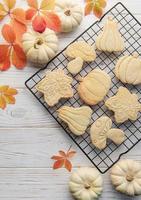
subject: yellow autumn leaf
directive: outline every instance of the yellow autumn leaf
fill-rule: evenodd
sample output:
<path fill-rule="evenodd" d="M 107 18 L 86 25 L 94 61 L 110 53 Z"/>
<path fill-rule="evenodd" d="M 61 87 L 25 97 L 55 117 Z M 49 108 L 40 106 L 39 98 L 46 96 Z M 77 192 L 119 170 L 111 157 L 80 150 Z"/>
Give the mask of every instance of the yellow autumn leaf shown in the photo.
<path fill-rule="evenodd" d="M 4 0 L 5 3 L 9 9 L 11 9 L 15 6 L 16 2 L 16 0 Z"/>
<path fill-rule="evenodd" d="M 3 5 L 3 4 L 0 3 L 0 20 L 2 20 L 7 14 L 7 13 Z"/>
<path fill-rule="evenodd" d="M 42 0 L 40 7 L 41 10 L 53 10 L 55 5 L 55 0 Z"/>
<path fill-rule="evenodd" d="M 0 86 L 0 107 L 1 109 L 5 109 L 6 108 L 6 104 L 15 104 L 15 100 L 16 101 L 14 96 L 18 93 L 16 89 L 12 88 L 8 87 L 10 86 L 5 85 L 4 86 Z"/>

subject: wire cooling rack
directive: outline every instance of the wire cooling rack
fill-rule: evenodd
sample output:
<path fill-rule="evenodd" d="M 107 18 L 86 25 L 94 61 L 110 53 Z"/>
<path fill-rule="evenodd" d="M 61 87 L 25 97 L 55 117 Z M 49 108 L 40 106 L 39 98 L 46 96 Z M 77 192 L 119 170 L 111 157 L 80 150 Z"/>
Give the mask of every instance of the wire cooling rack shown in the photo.
<path fill-rule="evenodd" d="M 78 75 L 74 76 L 73 86 L 74 92 L 74 97 L 68 100 L 60 101 L 57 105 L 52 108 L 48 107 L 44 100 L 43 95 L 36 90 L 35 86 L 45 75 L 46 70 L 49 69 L 53 70 L 59 68 L 63 69 L 66 73 L 70 75 L 66 68 L 68 61 L 64 53 L 65 49 L 57 55 L 54 59 L 49 62 L 45 68 L 38 71 L 31 77 L 25 83 L 27 87 L 32 93 L 47 110 L 55 119 L 62 127 L 67 133 L 94 165 L 98 168 L 101 173 L 104 173 L 118 161 L 122 155 L 126 153 L 138 143 L 141 139 L 141 115 L 134 123 L 129 120 L 125 123 L 119 125 L 113 122 L 113 127 L 121 128 L 126 133 L 126 139 L 119 147 L 111 142 L 109 142 L 106 148 L 101 151 L 95 148 L 92 144 L 90 140 L 89 131 L 89 127 L 86 133 L 82 136 L 78 137 L 74 136 L 69 130 L 66 124 L 61 121 L 57 116 L 56 110 L 60 108 L 61 106 L 66 105 L 77 107 L 79 107 L 84 104 L 79 97 L 76 89 L 78 85 L 77 78 Z M 109 92 L 105 99 L 106 99 L 112 96 L 116 93 L 119 86 L 123 85 L 127 87 L 130 91 L 136 93 L 139 97 L 139 101 L 141 101 L 141 86 L 131 86 L 123 84 L 115 78 L 114 72 L 114 68 L 115 64 L 119 57 L 125 54 L 131 54 L 135 52 L 141 53 L 141 25 L 130 12 L 126 9 L 124 5 L 120 3 L 118 3 L 110 10 L 104 15 L 100 21 L 98 21 L 91 26 L 83 33 L 79 37 L 74 40 L 76 41 L 83 40 L 93 45 L 97 36 L 101 30 L 106 19 L 108 15 L 113 16 L 119 23 L 120 31 L 125 40 L 126 48 L 124 52 L 120 53 L 113 53 L 97 52 L 97 57 L 95 61 L 91 63 L 86 63 L 79 75 L 86 76 L 93 68 L 99 68 L 106 71 L 110 76 L 112 80 L 112 87 Z M 92 123 L 98 118 L 103 115 L 106 115 L 112 117 L 113 114 L 104 106 L 104 101 L 102 101 L 97 105 L 92 107 L 93 110 Z"/>

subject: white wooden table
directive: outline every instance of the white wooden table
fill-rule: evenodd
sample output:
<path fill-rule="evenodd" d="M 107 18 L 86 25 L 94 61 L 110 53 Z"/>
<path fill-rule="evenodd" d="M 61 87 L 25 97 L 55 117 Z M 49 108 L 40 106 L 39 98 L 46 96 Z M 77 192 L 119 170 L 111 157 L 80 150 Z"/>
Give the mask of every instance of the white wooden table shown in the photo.
<path fill-rule="evenodd" d="M 54 171 L 52 168 L 53 161 L 49 158 L 61 149 L 67 149 L 72 144 L 77 153 L 73 160 L 74 171 L 79 166 L 93 166 L 85 156 L 47 112 L 31 94 L 25 87 L 24 82 L 38 69 L 28 66 L 22 71 L 17 70 L 13 67 L 6 72 L 0 72 L 0 84 L 2 85 L 7 84 L 17 88 L 19 92 L 15 106 L 8 106 L 6 110 L 0 110 L 0 200 L 56 200 L 73 200 L 68 190 L 68 186 L 67 185 L 70 174 L 64 169 Z M 118 194 L 112 187 L 107 173 L 103 175 L 104 181 L 104 191 L 100 199 L 103 200 L 127 200 L 132 199 L 139 200 L 141 197 L 131 198 Z M 87 16 L 83 21 L 82 25 L 72 34 L 64 35 L 60 40 L 60 50 L 68 44 L 73 39 L 83 31 L 97 19 L 93 16 Z M 135 16 L 141 22 L 141 0 L 136 0 L 132 1 L 128 0 L 123 0 L 122 2 Z M 122 157 L 131 158 L 138 160 L 141 160 L 141 154 L 140 150 L 141 142 L 128 153 Z M 108 0 L 108 5 L 106 9 L 107 10 L 117 3 L 117 0 Z M 21 4 L 25 5 L 25 0 L 16 1 L 21 5 Z M 82 4 L 85 2 L 81 0 Z"/>

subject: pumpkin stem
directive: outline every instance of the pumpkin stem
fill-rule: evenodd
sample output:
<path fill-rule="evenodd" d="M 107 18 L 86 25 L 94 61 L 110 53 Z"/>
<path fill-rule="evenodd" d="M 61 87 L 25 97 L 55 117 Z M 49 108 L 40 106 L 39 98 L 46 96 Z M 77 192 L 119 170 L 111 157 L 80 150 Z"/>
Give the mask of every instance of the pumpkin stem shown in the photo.
<path fill-rule="evenodd" d="M 85 189 L 90 189 L 92 187 L 87 183 L 84 184 Z"/>
<path fill-rule="evenodd" d="M 71 15 L 71 11 L 69 10 L 67 10 L 63 13 L 67 16 L 70 16 Z"/>
<path fill-rule="evenodd" d="M 131 176 L 130 172 L 128 175 L 127 173 L 126 179 L 127 181 L 132 182 L 134 178 L 132 174 Z"/>
<path fill-rule="evenodd" d="M 34 46 L 34 48 L 38 49 L 37 48 L 36 44 L 37 45 L 42 45 L 44 43 L 42 38 L 38 38 L 35 43 Z"/>
<path fill-rule="evenodd" d="M 136 52 L 134 52 L 133 55 L 134 58 L 138 58 L 139 56 L 140 55 Z"/>

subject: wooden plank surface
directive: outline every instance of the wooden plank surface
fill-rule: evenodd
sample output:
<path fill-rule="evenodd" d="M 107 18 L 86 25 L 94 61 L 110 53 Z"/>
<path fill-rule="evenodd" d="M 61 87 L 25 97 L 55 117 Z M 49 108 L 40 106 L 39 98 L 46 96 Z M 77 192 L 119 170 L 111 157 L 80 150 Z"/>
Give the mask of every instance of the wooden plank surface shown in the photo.
<path fill-rule="evenodd" d="M 48 199 L 57 200 L 73 200 L 68 190 L 67 184 L 69 179 L 70 174 L 64 169 L 53 171 L 52 168 L 53 161 L 49 158 L 54 154 L 56 154 L 58 150 L 62 149 L 67 150 L 71 144 L 77 152 L 77 156 L 74 157 L 73 162 L 74 170 L 80 166 L 92 166 L 91 162 L 86 157 L 59 126 L 51 116 L 47 112 L 36 100 L 25 87 L 24 83 L 26 79 L 38 70 L 28 64 L 24 70 L 20 71 L 16 70 L 13 66 L 8 72 L 0 72 L 0 84 L 9 84 L 18 89 L 19 93 L 17 96 L 17 100 L 16 105 L 7 107 L 4 111 L 0 110 L 0 200 L 44 200 Z M 103 175 L 104 181 L 104 191 L 100 199 L 103 200 L 133 200 L 133 199 L 137 200 L 141 199 L 141 197 L 132 198 L 126 197 L 123 195 L 119 194 L 111 187 L 109 172 Z M 74 33 L 59 35 L 60 45 L 60 50 L 62 49 L 96 20 L 95 16 L 89 16 L 84 19 L 82 24 Z M 125 0 L 121 1 L 135 16 L 141 22 L 141 0 L 135 0 L 133 1 Z M 130 158 L 141 161 L 140 144 L 139 142 L 129 153 L 123 156 L 125 158 Z M 106 9 L 107 10 L 117 3 L 117 0 L 108 0 L 108 5 Z M 22 4 L 25 9 L 26 4 L 25 0 L 21 1 L 17 0 L 17 6 Z M 80 3 L 84 4 L 84 0 L 79 0 Z M 2 41 L 1 37 L 0 41 Z"/>

